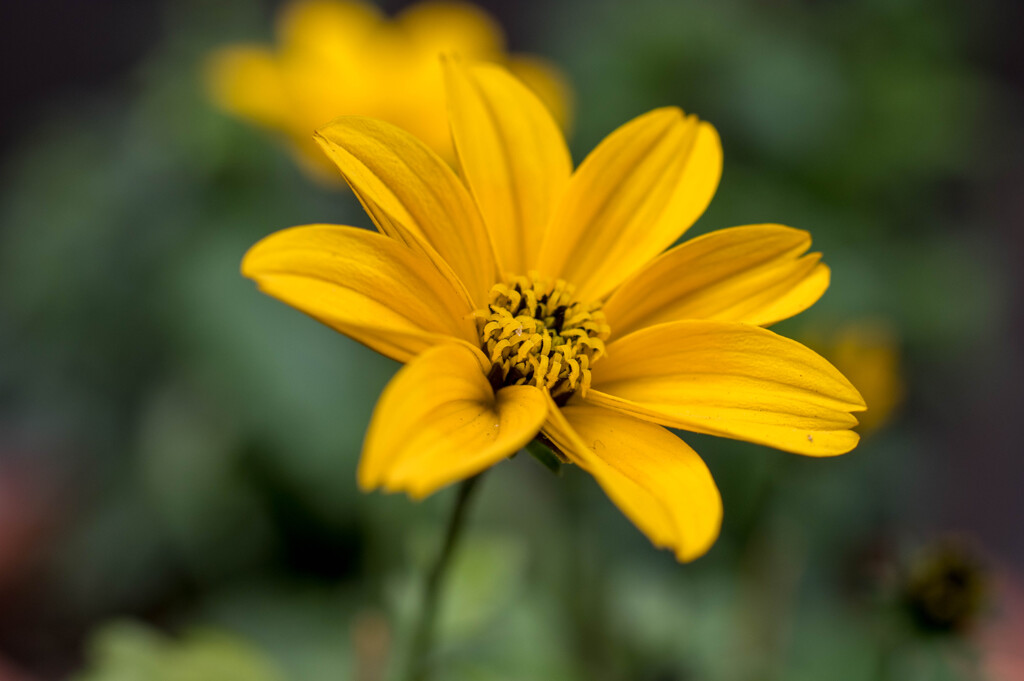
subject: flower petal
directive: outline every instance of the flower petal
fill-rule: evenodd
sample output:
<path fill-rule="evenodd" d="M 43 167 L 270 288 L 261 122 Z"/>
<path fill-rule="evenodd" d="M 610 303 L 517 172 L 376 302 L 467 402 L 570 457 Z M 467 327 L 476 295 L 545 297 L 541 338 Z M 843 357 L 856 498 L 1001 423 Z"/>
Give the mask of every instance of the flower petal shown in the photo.
<path fill-rule="evenodd" d="M 520 54 L 510 56 L 507 61 L 509 71 L 539 97 L 561 129 L 565 131 L 571 130 L 573 117 L 574 101 L 572 88 L 565 74 L 554 64 L 543 58 Z"/>
<path fill-rule="evenodd" d="M 375 350 L 398 361 L 406 361 L 428 347 L 454 338 L 476 344 L 477 338 L 470 305 L 434 267 L 427 258 L 380 234 L 358 228 L 327 225 L 313 225 L 287 229 L 268 236 L 253 246 L 243 258 L 242 273 L 256 281 L 264 292 L 289 304 Z"/>
<path fill-rule="evenodd" d="M 401 369 L 387 386 L 377 405 L 368 430 L 358 473 L 360 486 L 365 490 L 381 487 L 390 492 L 403 491 L 416 498 L 421 498 L 446 485 L 482 471 L 525 446 L 540 430 L 548 409 L 547 399 L 542 391 L 532 386 L 508 386 L 494 393 L 483 372 L 482 356 L 461 345 L 444 345 L 428 350 Z"/>
<path fill-rule="evenodd" d="M 456 53 L 468 57 L 484 59 L 498 59 L 505 49 L 505 37 L 501 26 L 484 10 L 472 4 L 459 2 L 437 1 L 426 1 L 412 4 L 395 16 L 395 23 L 420 54 L 429 55 L 432 67 L 436 67 L 436 56 L 445 53 Z"/>
<path fill-rule="evenodd" d="M 585 159 L 570 181 L 563 198 L 556 209 L 542 247 L 539 270 L 547 276 L 560 277 L 574 284 L 581 299 L 599 299 L 671 244 L 700 216 L 711 200 L 720 178 L 722 157 L 719 139 L 713 127 L 673 108 L 655 110 L 628 122 L 610 135 Z"/>
<path fill-rule="evenodd" d="M 689 561 L 701 556 L 711 547 L 719 533 L 722 516 L 722 504 L 719 492 L 706 465 L 688 445 L 663 427 L 599 407 L 580 405 L 551 410 L 545 432 L 564 454 L 591 474 L 620 509 L 657 547 L 673 549 L 679 561 Z"/>
<path fill-rule="evenodd" d="M 866 409 L 860 394 L 839 371 L 817 354 L 798 343 L 759 327 L 739 323 L 711 321 L 680 321 L 644 328 L 608 345 L 607 357 L 593 367 L 593 387 L 587 392 L 586 401 L 672 427 L 760 443 L 799 454 L 825 456 L 845 453 L 857 445 L 858 435 L 850 430 L 858 421 L 849 413 Z"/>
<path fill-rule="evenodd" d="M 367 56 L 388 24 L 384 15 L 370 3 L 341 0 L 298 0 L 286 4 L 279 15 L 277 26 L 279 44 L 277 60 L 283 79 L 289 119 L 287 129 L 295 141 L 315 153 L 319 169 L 332 171 L 335 182 L 339 179 L 333 167 L 313 141 L 312 136 L 315 129 L 342 113 L 363 114 L 370 113 L 378 76 L 372 69 L 373 62 Z"/>
<path fill-rule="evenodd" d="M 316 140 L 335 163 L 381 232 L 426 255 L 446 276 L 453 274 L 466 288 L 476 308 L 482 307 L 498 275 L 493 249 L 489 237 L 470 194 L 445 162 L 421 142 L 396 126 L 371 118 L 344 116 L 316 131 Z"/>
<path fill-rule="evenodd" d="M 276 27 L 283 51 L 289 53 L 302 52 L 314 54 L 323 59 L 340 64 L 351 63 L 364 43 L 385 20 L 383 14 L 371 3 L 349 0 L 297 0 L 289 3 L 283 7 Z"/>
<path fill-rule="evenodd" d="M 283 126 L 287 117 L 283 104 L 285 98 L 284 88 L 274 55 L 267 49 L 256 46 L 235 46 L 217 50 L 204 63 L 204 78 L 208 92 L 215 103 L 225 111 L 275 129 Z"/>
<path fill-rule="evenodd" d="M 538 97 L 501 67 L 485 64 L 466 66 L 451 58 L 444 61 L 450 120 L 457 154 L 466 180 L 478 205 L 495 246 L 500 267 L 508 275 L 523 274 L 534 268 L 545 230 L 556 202 L 560 199 L 572 171 L 571 157 L 559 127 Z"/>
<path fill-rule="evenodd" d="M 763 326 L 788 318 L 810 307 L 825 291 L 829 282 L 829 270 L 820 260 L 820 254 L 803 255 L 811 245 L 810 233 L 778 225 L 754 225 L 716 231 L 689 241 L 661 255 L 625 282 L 606 302 L 604 311 L 615 339 L 645 326 L 685 319 L 708 319 L 743 322 Z"/>

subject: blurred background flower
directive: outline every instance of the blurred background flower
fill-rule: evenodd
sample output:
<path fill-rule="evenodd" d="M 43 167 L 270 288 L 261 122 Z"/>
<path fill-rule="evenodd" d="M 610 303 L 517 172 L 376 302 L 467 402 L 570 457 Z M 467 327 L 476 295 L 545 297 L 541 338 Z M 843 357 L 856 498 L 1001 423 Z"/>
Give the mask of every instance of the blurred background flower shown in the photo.
<path fill-rule="evenodd" d="M 492 16 L 476 5 L 448 0 L 430 0 L 410 5 L 390 20 L 375 5 L 357 0 L 295 0 L 280 9 L 277 22 L 279 48 L 275 51 L 262 46 L 238 45 L 217 49 L 206 64 L 208 87 L 214 101 L 226 111 L 286 136 L 304 167 L 335 184 L 343 179 L 312 139 L 312 132 L 341 115 L 363 115 L 382 119 L 408 130 L 447 160 L 455 161 L 449 132 L 439 54 L 455 54 L 465 59 L 503 63 L 542 98 L 563 126 L 568 122 L 571 95 L 563 75 L 550 63 L 534 55 L 508 55 L 504 31 Z"/>
<path fill-rule="evenodd" d="M 576 161 L 615 125 L 657 105 L 679 105 L 714 123 L 726 144 L 725 166 L 718 194 L 690 235 L 765 219 L 809 230 L 833 273 L 831 288 L 816 306 L 778 330 L 812 340 L 839 365 L 844 323 L 870 319 L 898 349 L 903 405 L 852 454 L 823 464 L 742 444 L 685 436 L 706 458 L 726 502 L 722 537 L 707 556 L 684 568 L 649 546 L 583 474 L 566 466 L 558 479 L 527 456 L 501 464 L 484 480 L 449 587 L 438 657 L 444 679 L 877 679 L 883 667 L 902 680 L 973 679 L 981 667 L 1013 669 L 1005 640 L 1019 630 L 1019 575 L 1024 574 L 1018 416 L 1024 406 L 1021 204 L 1024 59 L 1017 2 L 940 3 L 923 0 L 841 2 L 526 0 L 481 5 L 507 36 L 507 54 L 534 54 L 557 65 L 576 93 L 572 145 Z M 41 0 L 0 5 L 5 106 L 0 108 L 0 495 L 0 675 L 42 681 L 117 672 L 108 622 L 129 620 L 140 656 L 187 658 L 197 630 L 231 638 L 238 657 L 265 661 L 286 679 L 379 678 L 398 668 L 424 567 L 434 555 L 451 494 L 415 506 L 400 497 L 358 494 L 354 467 L 371 408 L 396 365 L 258 294 L 237 272 L 241 254 L 257 239 L 289 225 L 328 221 L 370 226 L 353 196 L 310 182 L 272 137 L 210 105 L 205 83 L 208 54 L 228 44 L 271 45 L 282 2 L 184 0 Z M 937 636 L 902 626 L 893 587 L 909 555 L 951 530 L 963 535 L 999 577 L 972 630 Z M 381 4 L 382 16 L 400 17 L 408 4 Z"/>
<path fill-rule="evenodd" d="M 862 435 L 869 434 L 893 420 L 896 416 L 904 398 L 905 390 L 900 347 L 892 324 L 875 321 L 852 320 L 843 322 L 835 328 L 826 333 L 819 329 L 804 329 L 798 338 L 827 358 L 850 379 L 864 397 L 870 409 L 858 415 L 859 431 Z"/>

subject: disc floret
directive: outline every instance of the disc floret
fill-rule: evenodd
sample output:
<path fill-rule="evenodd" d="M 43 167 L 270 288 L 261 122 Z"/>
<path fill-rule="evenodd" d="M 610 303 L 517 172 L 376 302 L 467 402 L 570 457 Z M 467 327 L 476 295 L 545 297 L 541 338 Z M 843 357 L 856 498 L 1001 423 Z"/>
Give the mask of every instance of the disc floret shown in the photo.
<path fill-rule="evenodd" d="M 475 311 L 482 350 L 492 363 L 490 379 L 495 388 L 510 385 L 531 385 L 546 389 L 557 399 L 566 399 L 577 390 L 585 394 L 591 382 L 591 365 L 604 355 L 609 329 L 599 302 L 586 303 L 575 299 L 575 288 L 561 279 L 552 282 L 533 272 L 526 276 L 518 276 L 506 283 L 498 283 L 490 290 L 490 301 L 486 309 Z"/>

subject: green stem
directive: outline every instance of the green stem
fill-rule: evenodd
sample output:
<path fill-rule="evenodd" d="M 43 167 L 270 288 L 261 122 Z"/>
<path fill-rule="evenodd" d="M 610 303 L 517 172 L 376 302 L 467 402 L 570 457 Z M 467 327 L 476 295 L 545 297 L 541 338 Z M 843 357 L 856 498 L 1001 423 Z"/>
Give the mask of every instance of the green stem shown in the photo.
<path fill-rule="evenodd" d="M 411 681 L 424 681 L 428 678 L 430 669 L 429 657 L 433 643 L 435 623 L 443 579 L 460 536 L 464 521 L 469 500 L 477 482 L 482 477 L 482 473 L 463 481 L 459 486 L 457 498 L 449 521 L 443 546 L 439 555 L 427 579 L 422 607 L 411 641 L 407 678 Z"/>

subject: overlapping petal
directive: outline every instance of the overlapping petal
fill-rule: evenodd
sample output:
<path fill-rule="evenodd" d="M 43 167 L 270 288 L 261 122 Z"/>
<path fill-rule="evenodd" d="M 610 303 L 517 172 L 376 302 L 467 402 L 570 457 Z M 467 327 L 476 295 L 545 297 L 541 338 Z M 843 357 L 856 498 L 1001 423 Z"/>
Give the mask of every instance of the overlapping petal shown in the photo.
<path fill-rule="evenodd" d="M 429 346 L 457 339 L 476 345 L 477 337 L 469 303 L 436 269 L 426 257 L 385 236 L 357 228 L 327 225 L 313 225 L 287 229 L 268 236 L 249 249 L 242 263 L 242 274 L 255 280 L 264 292 L 285 302 L 375 350 L 398 361 L 407 361 Z"/>
<path fill-rule="evenodd" d="M 608 357 L 593 367 L 593 386 L 585 400 L 664 425 L 763 444 L 799 454 L 825 456 L 844 453 L 855 447 L 859 436 L 850 429 L 858 423 L 851 413 L 866 408 L 859 393 L 840 372 L 817 354 L 798 343 L 759 327 L 740 323 L 711 321 L 680 321 L 644 328 L 608 345 Z"/>
<path fill-rule="evenodd" d="M 600 299 L 677 239 L 703 213 L 717 187 L 721 172 L 722 152 L 715 128 L 672 107 L 646 113 L 614 131 L 588 156 L 573 175 L 553 216 L 541 250 L 539 268 L 544 274 L 573 282 L 581 299 Z"/>
<path fill-rule="evenodd" d="M 464 177 L 479 207 L 495 246 L 500 267 L 507 274 L 522 274 L 535 267 L 542 240 L 554 207 L 561 196 L 572 172 L 571 157 L 558 125 L 536 95 L 504 69 L 494 65 L 465 66 L 455 59 L 446 59 L 445 69 L 451 127 L 457 153 Z"/>
<path fill-rule="evenodd" d="M 498 273 L 491 242 L 472 198 L 459 179 L 446 163 L 420 141 L 397 127 L 375 119 L 347 116 L 339 118 L 316 132 L 317 140 L 339 169 L 381 232 L 426 255 L 446 275 L 453 275 L 464 286 L 476 307 L 482 307 Z"/>
<path fill-rule="evenodd" d="M 792 316 L 806 309 L 819 299 L 829 285 L 829 270 L 820 260 L 820 254 L 805 254 L 811 243 L 810 233 L 778 225 L 753 225 L 716 231 L 689 241 L 661 255 L 625 282 L 606 302 L 604 311 L 615 337 L 620 337 L 640 328 L 666 322 L 688 319 L 735 321 L 764 326 Z"/>
<path fill-rule="evenodd" d="M 580 405 L 551 410 L 544 433 L 573 461 L 589 472 L 622 511 L 656 546 L 671 548 L 681 562 L 693 560 L 706 552 L 718 537 L 722 516 L 722 504 L 719 492 L 706 465 L 688 445 L 663 427 L 599 407 Z"/>
<path fill-rule="evenodd" d="M 360 486 L 365 490 L 381 487 L 388 491 L 404 491 L 416 498 L 421 498 L 446 485 L 476 474 L 524 447 L 540 430 L 548 410 L 547 396 L 540 389 L 530 386 L 508 386 L 495 393 L 483 373 L 482 356 L 465 346 L 443 345 L 428 350 L 401 369 L 387 386 L 377 405 L 368 430 L 358 472 Z"/>

